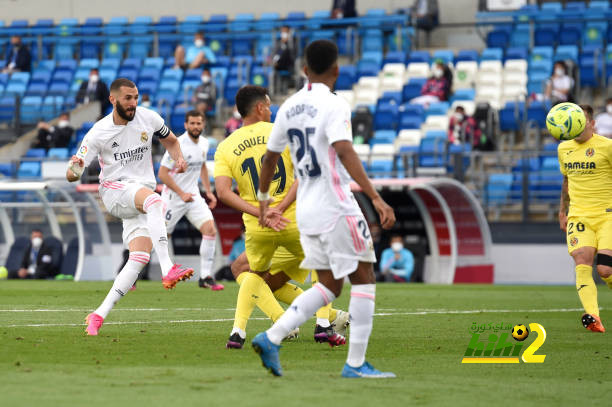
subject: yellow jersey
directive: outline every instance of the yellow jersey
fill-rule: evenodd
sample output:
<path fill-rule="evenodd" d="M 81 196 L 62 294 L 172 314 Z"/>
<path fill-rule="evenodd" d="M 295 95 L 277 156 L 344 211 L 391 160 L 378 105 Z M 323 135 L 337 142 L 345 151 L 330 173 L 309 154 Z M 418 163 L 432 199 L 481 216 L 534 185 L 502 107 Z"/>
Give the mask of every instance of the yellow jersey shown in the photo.
<path fill-rule="evenodd" d="M 599 135 L 594 134 L 589 140 L 583 143 L 572 140 L 561 143 L 558 148 L 558 157 L 561 173 L 568 177 L 568 188 L 570 199 L 569 216 L 601 216 L 612 212 L 612 140 Z"/>
<path fill-rule="evenodd" d="M 263 157 L 267 149 L 267 143 L 273 124 L 261 121 L 257 123 L 239 128 L 218 145 L 215 155 L 214 177 L 226 176 L 236 180 L 240 197 L 247 202 L 255 206 L 260 206 L 256 197 L 259 186 L 259 178 Z M 287 194 L 294 182 L 294 170 L 289 150 L 287 147 L 281 155 L 270 187 L 269 192 L 273 200 L 271 207 L 277 206 Z M 265 229 L 259 226 L 257 217 L 243 212 L 243 219 L 246 230 Z M 283 216 L 291 220 L 290 226 L 296 226 L 296 205 L 294 201 L 286 210 Z"/>

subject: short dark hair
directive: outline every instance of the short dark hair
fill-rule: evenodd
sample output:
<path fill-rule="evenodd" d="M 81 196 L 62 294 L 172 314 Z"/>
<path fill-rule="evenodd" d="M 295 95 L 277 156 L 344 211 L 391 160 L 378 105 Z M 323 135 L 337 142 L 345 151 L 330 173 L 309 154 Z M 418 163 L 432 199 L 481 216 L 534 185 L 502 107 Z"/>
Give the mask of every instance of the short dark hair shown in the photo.
<path fill-rule="evenodd" d="M 95 71 L 96 72 L 100 73 L 99 72 L 99 69 L 94 67 L 95 68 L 91 68 L 90 71 L 90 73 Z"/>
<path fill-rule="evenodd" d="M 42 234 L 42 230 L 37 228 L 33 228 L 32 230 L 31 228 L 31 234 L 34 233 L 38 233 Z"/>
<path fill-rule="evenodd" d="M 587 104 L 583 104 L 579 105 L 582 109 L 587 117 L 587 119 L 588 121 L 592 121 L 594 116 L 594 112 L 592 106 L 591 106 Z"/>
<path fill-rule="evenodd" d="M 338 58 L 338 49 L 335 43 L 328 40 L 317 40 L 310 43 L 305 50 L 306 60 L 307 67 L 315 74 L 319 75 L 328 71 L 336 62 Z"/>
<path fill-rule="evenodd" d="M 393 233 L 390 237 L 390 240 L 392 240 L 396 238 L 398 238 L 402 239 L 403 242 L 403 236 L 401 234 L 397 233 Z"/>
<path fill-rule="evenodd" d="M 70 117 L 70 112 L 68 111 L 64 111 L 62 112 L 61 112 L 59 116 L 66 116 Z"/>
<path fill-rule="evenodd" d="M 200 112 L 196 110 L 189 110 L 185 115 L 185 123 L 187 123 L 188 122 L 190 117 L 200 117 L 203 119 L 204 119 L 204 115 Z"/>
<path fill-rule="evenodd" d="M 110 92 L 118 91 L 121 87 L 136 88 L 136 87 L 135 83 L 130 80 L 126 78 L 116 78 L 112 83 L 110 87 Z"/>
<path fill-rule="evenodd" d="M 241 87 L 237 93 L 235 98 L 236 104 L 238 111 L 243 118 L 247 116 L 251 111 L 255 104 L 260 101 L 265 101 L 267 96 L 269 96 L 267 89 L 263 87 L 254 85 L 246 85 Z"/>
<path fill-rule="evenodd" d="M 465 113 L 465 108 L 461 105 L 457 105 L 455 111 L 459 111 L 460 110 Z"/>
<path fill-rule="evenodd" d="M 612 97 L 610 97 L 606 99 L 606 104 L 612 103 Z"/>

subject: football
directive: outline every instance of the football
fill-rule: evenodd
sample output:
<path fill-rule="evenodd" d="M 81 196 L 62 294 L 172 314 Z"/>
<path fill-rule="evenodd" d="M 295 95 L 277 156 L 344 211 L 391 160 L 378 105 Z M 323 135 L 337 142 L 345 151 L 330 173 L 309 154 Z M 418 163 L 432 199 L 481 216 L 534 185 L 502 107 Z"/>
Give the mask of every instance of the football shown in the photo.
<path fill-rule="evenodd" d="M 514 326 L 512 330 L 512 335 L 515 340 L 519 341 L 523 341 L 528 337 L 529 333 L 529 332 L 526 326 L 522 324 L 521 324 Z"/>
<path fill-rule="evenodd" d="M 584 131 L 586 124 L 586 117 L 582 109 L 577 104 L 566 102 L 554 106 L 549 112 L 546 118 L 546 125 L 548 130 L 553 137 L 559 140 L 571 140 L 578 136 Z"/>

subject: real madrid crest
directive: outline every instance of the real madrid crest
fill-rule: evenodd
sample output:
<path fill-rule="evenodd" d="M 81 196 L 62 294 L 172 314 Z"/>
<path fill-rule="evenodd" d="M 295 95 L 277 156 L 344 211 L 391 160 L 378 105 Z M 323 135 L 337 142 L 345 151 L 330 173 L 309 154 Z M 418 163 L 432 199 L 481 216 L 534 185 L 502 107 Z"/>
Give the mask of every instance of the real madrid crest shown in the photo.
<path fill-rule="evenodd" d="M 143 143 L 148 141 L 148 137 L 146 132 L 142 132 L 141 135 L 141 140 Z"/>

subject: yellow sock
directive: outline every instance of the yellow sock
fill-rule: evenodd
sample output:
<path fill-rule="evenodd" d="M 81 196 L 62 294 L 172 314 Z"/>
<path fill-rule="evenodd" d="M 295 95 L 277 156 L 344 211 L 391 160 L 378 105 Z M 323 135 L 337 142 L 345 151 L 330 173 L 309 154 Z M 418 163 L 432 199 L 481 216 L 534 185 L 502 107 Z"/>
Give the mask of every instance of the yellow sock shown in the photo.
<path fill-rule="evenodd" d="M 246 332 L 246 326 L 249 319 L 256 304 L 261 285 L 266 285 L 263 279 L 254 273 L 248 272 L 240 274 L 237 280 L 240 285 L 238 296 L 234 321 L 234 326 Z"/>
<path fill-rule="evenodd" d="M 603 276 L 602 278 L 606 283 L 611 290 L 612 288 L 612 275 L 609 276 L 604 278 Z"/>
<path fill-rule="evenodd" d="M 331 303 L 328 304 L 318 309 L 316 313 L 316 318 L 319 319 L 323 319 L 328 320 L 331 324 L 332 319 L 330 319 L 330 317 Z"/>
<path fill-rule="evenodd" d="M 280 305 L 268 285 L 264 283 L 264 284 L 260 286 L 256 305 L 274 322 L 284 313 L 284 309 Z"/>
<path fill-rule="evenodd" d="M 285 283 L 282 287 L 274 291 L 274 295 L 277 300 L 289 305 L 304 291 L 301 288 L 293 284 L 289 283 Z"/>
<path fill-rule="evenodd" d="M 576 273 L 576 286 L 580 300 L 586 313 L 599 316 L 599 311 L 597 299 L 597 288 L 592 276 L 592 266 L 588 265 L 577 265 L 575 269 Z"/>

